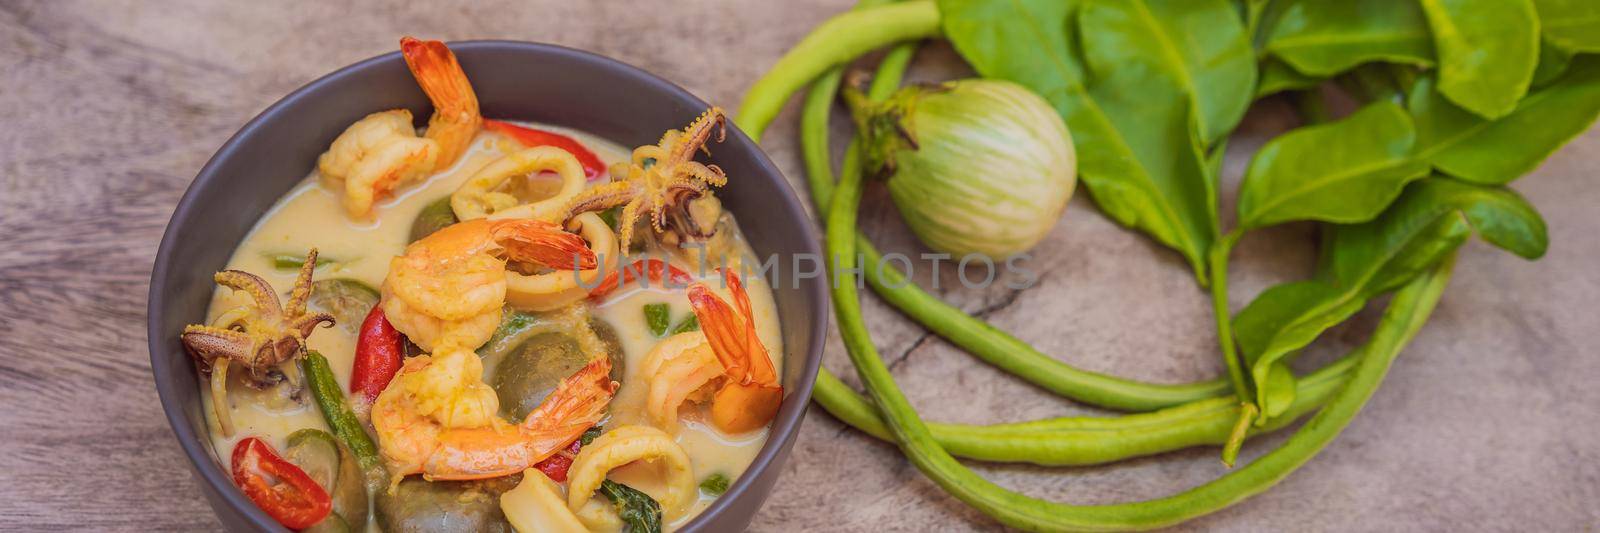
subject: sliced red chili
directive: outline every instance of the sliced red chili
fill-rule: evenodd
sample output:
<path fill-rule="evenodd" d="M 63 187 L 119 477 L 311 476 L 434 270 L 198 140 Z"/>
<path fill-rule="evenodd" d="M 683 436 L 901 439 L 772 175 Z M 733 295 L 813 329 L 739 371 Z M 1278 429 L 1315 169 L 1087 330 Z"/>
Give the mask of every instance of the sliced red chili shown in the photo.
<path fill-rule="evenodd" d="M 350 392 L 360 395 L 370 405 L 386 387 L 403 364 L 405 349 L 404 338 L 387 320 L 380 306 L 374 306 L 360 326 L 350 382 Z"/>
<path fill-rule="evenodd" d="M 567 448 L 534 465 L 549 478 L 557 482 L 565 482 L 568 471 L 576 455 L 581 449 L 581 441 L 575 439 Z"/>
<path fill-rule="evenodd" d="M 642 271 L 650 282 L 664 286 L 663 279 L 664 277 L 678 287 L 686 287 L 693 279 L 690 274 L 660 259 L 649 258 L 637 260 L 626 267 L 608 272 L 598 285 L 590 291 L 589 298 L 596 300 L 603 298 L 618 288 L 621 284 L 634 282 Z"/>
<path fill-rule="evenodd" d="M 576 139 L 562 134 L 519 126 L 504 122 L 485 119 L 484 129 L 511 137 L 526 147 L 551 146 L 562 149 L 572 154 L 581 164 L 589 181 L 597 180 L 606 170 L 605 165 L 597 155 Z"/>
<path fill-rule="evenodd" d="M 285 527 L 296 529 L 308 528 L 324 519 L 331 512 L 331 498 L 324 488 L 298 467 L 282 458 L 264 441 L 255 437 L 248 437 L 235 444 L 231 459 L 234 481 L 255 504 Z"/>

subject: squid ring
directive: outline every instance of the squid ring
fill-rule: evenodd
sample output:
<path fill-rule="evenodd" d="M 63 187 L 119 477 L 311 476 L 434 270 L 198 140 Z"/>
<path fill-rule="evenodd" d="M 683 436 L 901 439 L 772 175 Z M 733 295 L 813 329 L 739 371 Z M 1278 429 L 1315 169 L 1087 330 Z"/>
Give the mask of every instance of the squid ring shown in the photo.
<path fill-rule="evenodd" d="M 579 533 L 589 531 L 575 514 L 568 509 L 562 499 L 560 487 L 537 468 L 526 469 L 520 484 L 500 497 L 500 506 L 507 519 L 517 531 L 546 531 L 554 533 Z"/>
<path fill-rule="evenodd" d="M 563 215 L 566 202 L 585 189 L 586 177 L 582 165 L 571 153 L 556 147 L 540 146 L 513 152 L 489 163 L 475 173 L 452 194 L 450 204 L 458 219 L 467 220 L 482 218 L 521 218 L 547 220 Z M 561 180 L 561 188 L 554 196 L 531 203 L 519 204 L 514 196 L 497 190 L 513 178 L 546 171 L 557 173 Z"/>
<path fill-rule="evenodd" d="M 604 434 L 582 449 L 572 462 L 568 476 L 567 506 L 576 514 L 590 500 L 610 470 L 640 460 L 657 460 L 662 462 L 667 471 L 666 496 L 659 502 L 668 521 L 683 515 L 699 496 L 687 453 L 666 433 L 653 427 L 640 425 L 628 425 L 619 427 Z"/>
<path fill-rule="evenodd" d="M 579 233 L 596 256 L 596 268 L 573 272 L 569 269 L 560 269 L 542 274 L 526 275 L 510 270 L 506 271 L 506 303 L 518 309 L 539 312 L 560 308 L 586 298 L 590 289 L 596 286 L 605 268 L 605 263 L 619 255 L 619 244 L 613 231 L 599 216 L 593 213 L 585 213 L 573 219 L 580 226 Z M 578 175 L 581 180 L 583 175 L 580 170 Z"/>

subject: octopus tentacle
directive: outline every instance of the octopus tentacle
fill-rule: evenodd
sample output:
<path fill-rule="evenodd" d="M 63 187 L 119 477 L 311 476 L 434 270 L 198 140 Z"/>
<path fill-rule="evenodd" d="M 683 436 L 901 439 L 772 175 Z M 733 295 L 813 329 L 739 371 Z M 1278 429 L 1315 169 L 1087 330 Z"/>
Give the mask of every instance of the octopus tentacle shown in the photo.
<path fill-rule="evenodd" d="M 670 154 L 670 163 L 675 165 L 692 160 L 695 151 L 701 149 L 710 138 L 713 132 L 718 132 L 717 141 L 721 142 L 725 137 L 725 116 L 719 107 L 713 107 L 701 115 L 687 127 L 683 130 L 683 134 Z"/>
<path fill-rule="evenodd" d="M 282 316 L 283 310 L 276 294 L 270 285 L 263 278 L 247 272 L 236 270 L 225 270 L 214 275 L 214 281 L 220 285 L 248 293 L 259 309 L 263 318 L 274 319 Z"/>
<path fill-rule="evenodd" d="M 564 223 L 570 222 L 573 217 L 585 212 L 599 211 L 630 203 L 640 196 L 637 186 L 631 182 L 623 181 L 610 183 L 585 190 L 569 200 L 562 219 Z"/>
<path fill-rule="evenodd" d="M 243 332 L 204 325 L 187 325 L 180 337 L 182 343 L 204 372 L 210 372 L 211 361 L 219 357 L 233 359 L 242 361 L 251 357 L 259 347 L 261 341 L 256 337 Z"/>
<path fill-rule="evenodd" d="M 300 334 L 302 338 L 310 335 L 320 323 L 326 327 L 332 327 L 335 323 L 335 319 L 331 314 L 319 312 L 320 313 L 303 314 L 296 320 L 291 323 L 291 327 Z"/>
<path fill-rule="evenodd" d="M 289 299 L 284 308 L 287 316 L 293 317 L 305 314 L 306 308 L 311 292 L 312 275 L 316 267 L 318 252 L 317 248 L 311 248 L 298 274 Z"/>
<path fill-rule="evenodd" d="M 624 247 L 628 246 L 632 241 L 632 235 L 634 227 L 637 223 L 642 202 L 632 201 L 625 205 L 618 219 L 619 233 L 618 242 Z"/>
<path fill-rule="evenodd" d="M 684 168 L 686 173 L 693 177 L 713 186 L 721 187 L 725 185 L 727 180 L 726 174 L 717 165 L 706 165 L 691 161 L 687 163 Z"/>

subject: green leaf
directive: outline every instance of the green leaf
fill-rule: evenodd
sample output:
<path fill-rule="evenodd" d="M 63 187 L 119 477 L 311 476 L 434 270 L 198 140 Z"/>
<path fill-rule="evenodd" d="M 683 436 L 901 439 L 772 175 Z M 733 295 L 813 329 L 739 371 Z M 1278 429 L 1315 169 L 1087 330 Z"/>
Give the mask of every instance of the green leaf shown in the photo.
<path fill-rule="evenodd" d="M 645 304 L 642 309 L 648 327 L 654 336 L 659 337 L 663 336 L 668 332 L 670 325 L 670 307 L 665 303 L 652 303 L 650 304 Z"/>
<path fill-rule="evenodd" d="M 1235 5 L 1245 25 L 1247 35 L 1251 36 L 1252 42 L 1255 31 L 1260 25 L 1264 18 L 1265 13 L 1271 2 L 1270 0 L 1235 0 Z"/>
<path fill-rule="evenodd" d="M 1325 330 L 1343 321 L 1363 307 L 1366 301 L 1357 291 L 1343 290 L 1323 282 L 1312 280 L 1278 285 L 1266 290 L 1234 317 L 1234 329 L 1241 355 L 1248 366 L 1252 381 L 1256 384 L 1257 404 L 1261 407 L 1263 420 L 1281 414 L 1293 400 L 1293 375 L 1284 367 L 1285 359 L 1314 340 Z M 1285 373 L 1290 376 L 1285 383 Z"/>
<path fill-rule="evenodd" d="M 1268 369 L 1266 382 L 1258 388 L 1258 401 L 1263 413 L 1255 421 L 1257 426 L 1265 426 L 1270 419 L 1279 416 L 1291 406 L 1296 396 L 1296 385 L 1297 379 L 1288 365 L 1288 359 L 1283 359 L 1271 364 Z"/>
<path fill-rule="evenodd" d="M 729 478 L 721 473 L 714 473 L 702 480 L 699 486 L 700 490 L 712 496 L 720 496 L 726 492 L 730 484 Z"/>
<path fill-rule="evenodd" d="M 1308 220 L 1348 223 L 1365 221 L 1377 215 L 1399 194 L 1406 183 L 1426 175 L 1428 166 L 1409 157 L 1415 134 L 1410 118 L 1397 104 L 1379 101 L 1340 121 L 1301 128 L 1278 137 L 1267 143 L 1254 157 L 1240 186 L 1238 205 L 1240 224 L 1246 228 L 1257 228 L 1287 221 Z"/>
<path fill-rule="evenodd" d="M 1339 225 L 1330 227 L 1321 279 L 1369 298 L 1398 287 L 1431 267 L 1470 237 L 1474 229 L 1487 241 L 1525 258 L 1533 259 L 1542 256 L 1548 244 L 1545 224 L 1535 209 L 1510 189 L 1474 185 L 1443 178 L 1429 178 L 1412 184 L 1398 202 L 1376 220 L 1358 225 Z"/>
<path fill-rule="evenodd" d="M 594 440 L 603 434 L 603 430 L 598 426 L 592 426 L 584 431 L 579 438 L 580 445 L 585 446 L 589 445 Z"/>
<path fill-rule="evenodd" d="M 1457 107 L 1438 95 L 1431 79 L 1423 78 L 1413 87 L 1408 97 L 1408 106 L 1415 120 L 1418 134 L 1417 157 L 1426 161 L 1439 171 L 1470 182 L 1489 185 L 1505 184 L 1531 171 L 1556 150 L 1589 127 L 1600 114 L 1600 58 L 1581 57 L 1573 61 L 1565 74 L 1555 82 L 1530 94 L 1519 103 L 1515 111 L 1497 120 L 1485 120 Z"/>
<path fill-rule="evenodd" d="M 1458 233 L 1441 226 L 1441 220 L 1458 220 L 1463 230 L 1474 230 L 1487 242 L 1528 259 L 1540 258 L 1549 246 L 1545 223 L 1532 205 L 1508 188 L 1476 185 L 1433 176 L 1410 185 L 1400 199 L 1380 217 L 1364 224 L 1334 226 L 1329 240 L 1326 278 L 1338 284 L 1372 286 L 1372 292 L 1380 292 L 1400 285 L 1431 265 L 1414 259 L 1419 253 L 1441 255 L 1445 253 L 1419 244 L 1418 239 L 1454 239 Z"/>
<path fill-rule="evenodd" d="M 1234 317 L 1234 329 L 1240 352 L 1249 369 L 1265 419 L 1278 415 L 1293 399 L 1293 377 L 1282 364 L 1327 329 L 1349 318 L 1371 299 L 1396 288 L 1434 267 L 1470 237 L 1474 228 L 1487 241 L 1527 258 L 1542 256 L 1548 243 L 1544 223 L 1532 206 L 1508 189 L 1473 185 L 1442 178 L 1429 178 L 1414 183 L 1378 218 L 1359 225 L 1333 225 L 1327 230 L 1321 269 L 1317 279 L 1277 285 L 1264 291 Z"/>
<path fill-rule="evenodd" d="M 1546 39 L 1570 51 L 1595 53 L 1600 51 L 1600 3 L 1593 0 L 1535 0 L 1542 31 Z"/>
<path fill-rule="evenodd" d="M 1439 62 L 1439 90 L 1453 102 L 1485 118 L 1496 118 L 1510 113 L 1527 90 L 1538 60 L 1539 32 L 1537 16 L 1530 0 L 1420 0 L 1431 28 Z"/>
<path fill-rule="evenodd" d="M 1531 86 L 1535 88 L 1543 87 L 1558 79 L 1566 72 L 1574 57 L 1574 53 L 1546 41 L 1541 44 L 1538 64 L 1534 72 Z"/>
<path fill-rule="evenodd" d="M 1312 76 L 1330 77 L 1366 62 L 1379 61 L 1425 66 L 1433 65 L 1433 44 L 1422 10 L 1414 1 L 1380 0 L 1289 0 L 1273 23 L 1263 50 L 1283 60 L 1300 72 Z"/>
<path fill-rule="evenodd" d="M 627 533 L 661 533 L 663 512 L 658 502 L 645 493 L 629 486 L 607 479 L 602 481 L 598 491 L 609 499 L 616 508 L 618 517 L 626 527 Z"/>
<path fill-rule="evenodd" d="M 1201 116 L 1227 116 L 1227 112 L 1195 112 L 1195 99 L 1186 90 L 1192 86 L 1176 65 L 1184 55 L 1135 58 L 1139 65 L 1157 68 L 1112 68 L 1138 53 L 1104 46 L 1089 60 L 1101 66 L 1093 90 L 1085 85 L 1087 65 L 1077 46 L 1075 11 L 1089 1 L 1021 0 L 1002 2 L 939 0 L 943 31 L 958 52 L 984 77 L 1018 82 L 1045 98 L 1063 117 L 1071 130 L 1079 160 L 1079 176 L 1102 210 L 1119 223 L 1137 228 L 1185 256 L 1200 279 L 1205 279 L 1205 253 L 1217 232 L 1214 182 L 1208 175 L 1194 132 Z M 1125 8 L 1097 5 L 1095 19 L 1118 24 L 1113 28 L 1097 28 L 1081 36 L 1084 42 L 1105 43 L 1147 39 L 1167 26 L 1150 24 L 1148 17 L 1129 18 Z"/>
<path fill-rule="evenodd" d="M 674 326 L 669 333 L 673 335 L 687 332 L 700 330 L 700 326 L 698 320 L 697 315 L 689 314 Z"/>
<path fill-rule="evenodd" d="M 1207 148 L 1233 130 L 1251 103 L 1248 93 L 1254 85 L 1256 74 L 1254 56 L 1245 29 L 1234 10 L 1224 0 L 1094 0 L 1084 4 L 1080 25 L 1086 58 L 1093 73 L 1091 87 L 1098 102 L 1106 98 L 1097 87 L 1132 88 L 1129 83 L 1146 82 L 1164 85 L 1154 95 L 1169 98 L 1175 93 L 1193 102 L 1201 145 Z M 1128 111 L 1104 103 L 1109 111 Z"/>
<path fill-rule="evenodd" d="M 1267 57 L 1260 62 L 1260 76 L 1255 95 L 1257 99 L 1281 92 L 1315 87 L 1323 82 L 1324 78 L 1306 75 L 1301 73 L 1279 59 L 1272 57 Z"/>

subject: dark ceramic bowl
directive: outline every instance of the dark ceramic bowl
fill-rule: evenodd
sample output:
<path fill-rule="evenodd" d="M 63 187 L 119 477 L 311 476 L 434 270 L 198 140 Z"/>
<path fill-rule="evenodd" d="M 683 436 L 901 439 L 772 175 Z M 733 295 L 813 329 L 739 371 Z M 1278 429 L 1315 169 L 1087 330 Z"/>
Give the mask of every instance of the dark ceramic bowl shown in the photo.
<path fill-rule="evenodd" d="M 407 107 L 421 120 L 431 115 L 431 107 L 397 51 L 351 65 L 306 85 L 265 110 L 229 139 L 202 169 L 178 205 L 160 245 L 152 275 L 148 309 L 151 364 L 164 411 L 215 512 L 230 530 L 283 531 L 235 487 L 212 449 L 200 406 L 200 380 L 178 337 L 185 324 L 202 322 L 215 285 L 211 281 L 259 218 L 314 167 L 316 158 L 342 130 L 371 111 Z M 451 44 L 476 90 L 486 117 L 521 119 L 579 128 L 627 146 L 655 143 L 663 131 L 686 125 L 709 106 L 682 88 L 639 69 L 602 56 L 552 45 L 499 41 L 477 41 Z M 785 274 L 773 289 L 782 326 L 785 400 L 771 428 L 769 440 L 746 471 L 720 499 L 686 525 L 685 531 L 731 531 L 744 529 L 770 493 L 797 435 L 819 364 L 826 323 L 824 283 L 820 279 L 794 280 Z M 818 236 L 788 184 L 758 146 L 730 123 L 726 141 L 712 147 L 712 158 L 732 179 L 718 194 L 737 217 L 749 242 L 762 257 L 777 253 L 783 266 L 796 254 L 820 254 Z"/>

